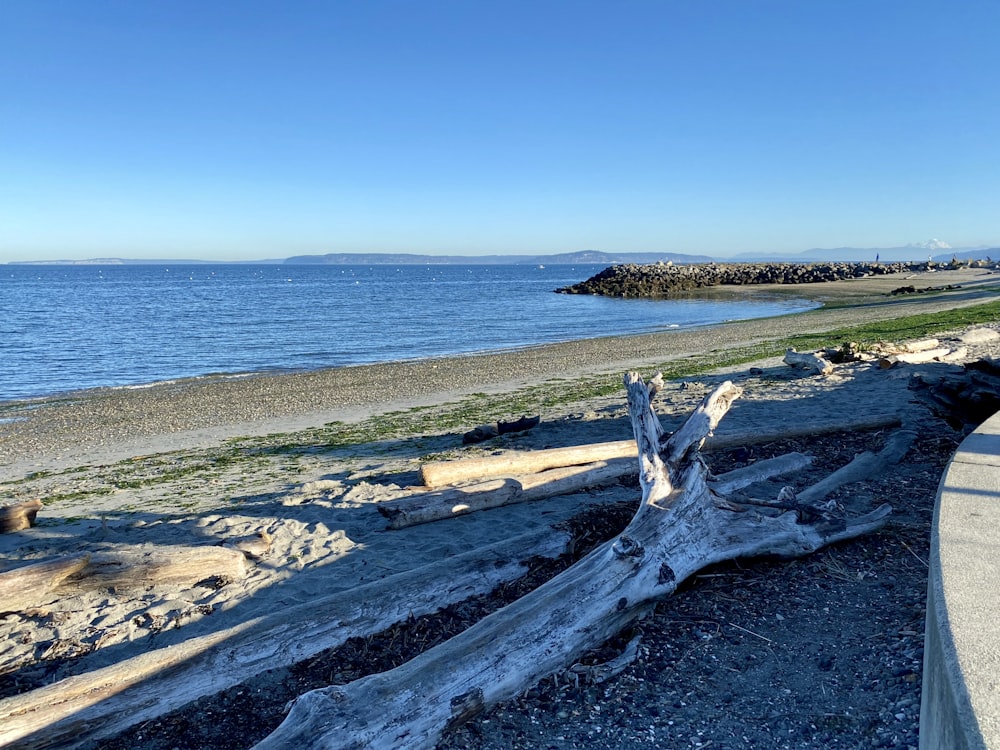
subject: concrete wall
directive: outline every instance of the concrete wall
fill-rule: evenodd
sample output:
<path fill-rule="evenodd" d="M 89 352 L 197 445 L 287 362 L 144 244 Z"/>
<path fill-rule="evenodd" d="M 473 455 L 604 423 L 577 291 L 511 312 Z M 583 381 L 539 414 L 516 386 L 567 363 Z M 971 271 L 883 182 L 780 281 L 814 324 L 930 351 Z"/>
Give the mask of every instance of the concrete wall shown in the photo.
<path fill-rule="evenodd" d="M 962 443 L 943 476 L 939 488 L 932 531 L 928 593 L 923 684 L 919 734 L 921 750 L 969 750 L 985 748 L 1000 750 L 1000 413 L 988 420 Z"/>

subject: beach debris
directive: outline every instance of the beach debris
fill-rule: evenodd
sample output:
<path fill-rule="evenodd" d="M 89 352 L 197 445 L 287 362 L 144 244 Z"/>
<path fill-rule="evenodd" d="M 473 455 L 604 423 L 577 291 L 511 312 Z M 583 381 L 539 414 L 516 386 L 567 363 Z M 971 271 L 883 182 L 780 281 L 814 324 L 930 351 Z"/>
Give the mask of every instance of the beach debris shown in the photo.
<path fill-rule="evenodd" d="M 33 499 L 16 504 L 0 507 L 0 533 L 14 532 L 34 527 L 38 511 L 43 507 L 43 503 L 37 499 Z"/>
<path fill-rule="evenodd" d="M 226 545 L 243 553 L 249 559 L 254 560 L 258 560 L 266 556 L 271 549 L 272 541 L 271 535 L 266 531 L 263 530 L 255 534 L 230 541 Z"/>
<path fill-rule="evenodd" d="M 952 351 L 950 348 L 944 347 L 918 352 L 902 352 L 885 356 L 879 359 L 879 367 L 882 369 L 890 369 L 901 363 L 910 364 L 920 364 L 935 361 L 946 361 Z"/>
<path fill-rule="evenodd" d="M 575 492 L 617 481 L 626 474 L 635 474 L 635 462 L 631 457 L 554 468 L 530 474 L 482 481 L 435 491 L 417 493 L 406 497 L 379 503 L 375 506 L 389 522 L 389 528 L 398 529 L 510 504 L 533 501 Z"/>
<path fill-rule="evenodd" d="M 936 371 L 916 373 L 911 376 L 909 387 L 932 412 L 947 422 L 953 429 L 963 432 L 970 432 L 1000 409 L 1000 359 L 984 358 L 967 364 L 960 368 L 955 366 L 943 367 Z"/>
<path fill-rule="evenodd" d="M 524 416 L 512 422 L 500 420 L 495 424 L 485 424 L 477 427 L 463 435 L 463 444 L 472 444 L 485 441 L 503 434 L 526 431 L 540 424 L 540 416 L 529 417 Z"/>
<path fill-rule="evenodd" d="M 829 375 L 833 370 L 833 364 L 821 354 L 817 352 L 811 353 L 799 352 L 791 348 L 786 351 L 783 361 L 791 367 L 810 373 L 821 375 Z"/>
<path fill-rule="evenodd" d="M 246 557 L 241 551 L 215 546 L 174 546 L 167 548 L 144 546 L 117 545 L 111 548 L 97 550 L 15 568 L 0 574 L 0 611 L 21 611 L 39 606 L 56 593 L 62 595 L 97 589 L 141 589 L 152 585 L 191 586 L 208 579 L 215 578 L 231 582 L 244 578 L 247 572 Z"/>
<path fill-rule="evenodd" d="M 592 465 L 624 458 L 634 459 L 638 448 L 635 440 L 622 440 L 532 451 L 512 451 L 500 455 L 428 462 L 421 466 L 422 491 L 437 490 L 452 486 L 498 478 L 514 478 L 520 480 L 529 475 L 563 467 Z M 840 432 L 858 432 L 900 426 L 900 417 L 895 414 L 865 414 L 792 425 L 776 431 L 750 430 L 710 436 L 702 447 L 703 451 L 723 450 L 774 441 Z M 622 467 L 623 473 L 635 473 L 634 464 L 615 464 Z"/>
<path fill-rule="evenodd" d="M 30 747 L 83 748 L 198 699 L 244 682 L 266 670 L 289 666 L 356 637 L 370 636 L 416 616 L 426 615 L 524 577 L 528 569 L 527 558 L 556 558 L 568 552 L 573 542 L 571 531 L 545 528 L 344 591 L 340 591 L 291 606 L 275 606 L 273 613 L 214 632 L 150 650 L 124 660 L 49 684 L 26 693 L 0 700 L 0 746 L 5 747 L 30 737 Z"/>
<path fill-rule="evenodd" d="M 500 435 L 517 432 L 521 432 L 526 431 L 535 427 L 540 423 L 540 414 L 533 417 L 523 416 L 517 420 L 511 422 L 503 421 L 498 421 L 497 428 Z"/>
<path fill-rule="evenodd" d="M 857 518 L 835 517 L 817 503 L 860 471 L 875 471 L 899 458 L 911 438 L 903 437 L 860 469 L 849 468 L 795 494 L 797 509 L 769 508 L 744 497 L 744 493 L 718 494 L 699 450 L 742 391 L 728 381 L 709 394 L 678 430 L 668 437 L 650 404 L 650 389 L 637 373 L 626 375 L 629 411 L 638 449 L 642 503 L 625 530 L 540 587 L 454 637 L 390 671 L 307 692 L 292 703 L 283 724 L 257 745 L 255 750 L 365 747 L 432 748 L 445 730 L 500 701 L 514 697 L 543 678 L 571 667 L 584 653 L 634 625 L 694 572 L 712 563 L 754 555 L 802 556 L 833 542 L 852 538 L 883 526 L 892 509 L 885 504 Z"/>
<path fill-rule="evenodd" d="M 23 566 L 0 573 L 0 613 L 21 612 L 32 609 L 47 599 L 50 592 L 57 587 L 67 578 L 84 569 L 90 561 L 90 554 L 68 556 Z"/>
<path fill-rule="evenodd" d="M 495 424 L 483 424 L 463 434 L 462 444 L 472 444 L 484 441 L 498 436 L 499 432 Z"/>

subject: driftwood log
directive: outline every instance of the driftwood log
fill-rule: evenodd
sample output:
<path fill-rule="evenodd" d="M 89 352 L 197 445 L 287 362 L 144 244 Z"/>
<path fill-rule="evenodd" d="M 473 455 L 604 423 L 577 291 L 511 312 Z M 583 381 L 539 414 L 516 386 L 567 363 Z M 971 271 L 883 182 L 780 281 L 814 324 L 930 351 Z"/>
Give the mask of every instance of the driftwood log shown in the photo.
<path fill-rule="evenodd" d="M 945 359 L 951 354 L 952 350 L 946 346 L 940 348 L 923 350 L 916 352 L 902 352 L 893 354 L 883 357 L 879 360 L 879 367 L 882 369 L 889 369 L 899 364 L 920 364 Z"/>
<path fill-rule="evenodd" d="M 295 700 L 283 724 L 255 747 L 259 750 L 282 748 L 432 748 L 441 733 L 494 703 L 513 697 L 543 677 L 572 665 L 576 659 L 649 613 L 657 600 L 672 593 L 685 578 L 710 563 L 753 555 L 800 556 L 836 541 L 851 538 L 882 526 L 891 510 L 886 504 L 856 519 L 837 519 L 821 508 L 774 509 L 738 502 L 738 498 L 718 494 L 698 449 L 741 392 L 729 382 L 718 387 L 668 440 L 651 406 L 647 385 L 634 373 L 625 376 L 630 415 L 639 450 L 639 470 L 643 499 L 634 518 L 622 533 L 547 583 L 455 637 L 391 671 L 307 693 Z"/>
<path fill-rule="evenodd" d="M 37 513 L 44 505 L 38 498 L 8 506 L 0 507 L 0 533 L 5 533 L 23 530 L 34 526 Z"/>
<path fill-rule="evenodd" d="M 525 452 L 513 452 L 503 455 L 430 462 L 421 466 L 421 477 L 426 488 L 435 489 L 459 483 L 489 479 L 515 477 L 562 467 L 612 461 L 616 459 L 628 458 L 633 462 L 637 451 L 636 440 L 615 441 Z M 726 450 L 731 448 L 837 432 L 858 432 L 900 426 L 900 417 L 895 414 L 873 414 L 869 415 L 853 415 L 828 421 L 790 425 L 779 431 L 752 430 L 708 437 L 703 447 L 703 451 Z M 634 462 L 623 471 L 635 472 Z M 497 483 L 494 487 L 500 488 L 503 483 Z"/>
<path fill-rule="evenodd" d="M 247 574 L 247 557 L 242 551 L 216 546 L 181 546 L 148 548 L 123 546 L 118 548 L 70 556 L 19 567 L 0 574 L 0 611 L 20 611 L 41 605 L 57 588 L 71 592 L 105 588 L 139 588 L 154 585 L 189 586 L 213 577 L 229 581 L 240 580 Z"/>
<path fill-rule="evenodd" d="M 788 349 L 783 359 L 784 362 L 793 368 L 802 370 L 806 372 L 824 375 L 830 374 L 833 370 L 833 364 L 821 355 L 817 353 L 798 352 L 794 349 Z"/>
<path fill-rule="evenodd" d="M 44 600 L 52 590 L 59 586 L 64 580 L 86 568 L 90 561 L 90 555 L 82 554 L 22 566 L 0 574 L 0 613 L 24 611 Z"/>
<path fill-rule="evenodd" d="M 394 500 L 379 503 L 376 507 L 389 522 L 389 528 L 398 529 L 510 504 L 533 501 L 607 484 L 635 471 L 634 460 L 620 459 L 556 468 L 531 474 L 476 483 L 433 492 L 423 492 Z"/>
<path fill-rule="evenodd" d="M 187 703 L 241 683 L 266 670 L 288 666 L 355 637 L 371 635 L 414 616 L 428 614 L 521 577 L 527 572 L 526 557 L 556 558 L 569 550 L 572 540 L 570 532 L 546 528 L 361 586 L 269 613 L 220 630 L 146 652 L 102 668 L 67 678 L 25 694 L 0 701 L 0 748 L 14 743 L 19 750 L 90 747 L 97 741 L 178 708 Z"/>

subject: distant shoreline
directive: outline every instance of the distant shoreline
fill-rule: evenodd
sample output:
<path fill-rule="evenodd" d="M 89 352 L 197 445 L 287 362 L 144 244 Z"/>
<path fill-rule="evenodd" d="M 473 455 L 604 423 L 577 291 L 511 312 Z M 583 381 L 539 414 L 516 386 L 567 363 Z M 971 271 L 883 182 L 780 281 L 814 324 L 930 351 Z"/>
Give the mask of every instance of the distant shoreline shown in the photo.
<path fill-rule="evenodd" d="M 346 252 L 290 256 L 281 258 L 251 260 L 154 259 L 110 257 L 79 259 L 9 261 L 4 265 L 17 266 L 62 265 L 98 266 L 103 265 L 512 265 L 537 265 L 541 264 L 562 265 L 601 264 L 608 265 L 621 263 L 650 264 L 661 262 L 672 262 L 681 264 L 720 263 L 786 263 L 805 264 L 834 262 L 853 263 L 889 262 L 919 262 L 926 260 L 938 263 L 947 263 L 953 259 L 962 260 L 992 258 L 1000 258 L 1000 247 L 981 247 L 943 248 L 909 245 L 900 247 L 878 248 L 843 247 L 828 249 L 813 249 L 797 253 L 742 253 L 731 256 L 720 256 L 675 252 L 609 252 L 592 250 L 547 254 L 442 255 L 410 253 L 354 253 Z"/>

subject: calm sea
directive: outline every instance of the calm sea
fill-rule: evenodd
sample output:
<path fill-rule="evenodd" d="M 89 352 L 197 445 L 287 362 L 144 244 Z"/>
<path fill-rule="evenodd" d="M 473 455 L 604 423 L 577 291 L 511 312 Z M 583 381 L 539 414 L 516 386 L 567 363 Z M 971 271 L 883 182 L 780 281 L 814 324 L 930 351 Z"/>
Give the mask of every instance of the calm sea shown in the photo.
<path fill-rule="evenodd" d="M 604 266 L 440 266 L 144 265 L 34 266 L 0 265 L 0 400 L 30 398 L 95 387 L 126 386 L 214 374 L 301 370 L 504 349 L 582 338 L 653 331 L 795 312 L 812 307 L 809 302 L 764 300 L 747 302 L 625 300 L 553 293 L 553 289 L 586 279 Z"/>

